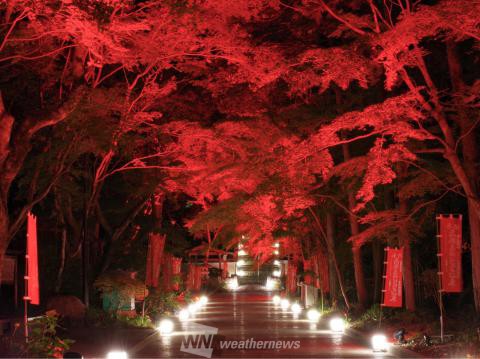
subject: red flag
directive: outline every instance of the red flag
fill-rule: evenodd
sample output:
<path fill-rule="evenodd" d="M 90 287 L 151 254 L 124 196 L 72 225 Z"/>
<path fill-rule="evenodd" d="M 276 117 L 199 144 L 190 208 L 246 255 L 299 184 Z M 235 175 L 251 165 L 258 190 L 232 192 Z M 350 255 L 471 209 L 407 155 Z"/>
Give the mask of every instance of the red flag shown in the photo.
<path fill-rule="evenodd" d="M 26 253 L 27 263 L 26 277 L 28 285 L 27 286 L 26 296 L 25 299 L 30 301 L 31 304 L 38 305 L 40 304 L 39 293 L 38 263 L 37 238 L 37 226 L 36 217 L 32 214 L 28 212 L 27 219 L 27 249 Z"/>
<path fill-rule="evenodd" d="M 196 266 L 195 269 L 195 273 L 194 286 L 196 291 L 200 291 L 202 283 L 202 276 L 204 267 L 200 266 Z"/>
<path fill-rule="evenodd" d="M 314 270 L 314 261 L 311 257 L 310 259 L 304 259 L 303 261 L 304 273 L 304 283 L 307 285 L 313 285 L 314 279 L 312 275 L 312 273 Z"/>
<path fill-rule="evenodd" d="M 178 281 L 178 279 L 181 273 L 181 266 L 182 258 L 180 258 L 172 257 L 172 273 L 175 278 L 175 282 L 173 283 L 172 288 L 173 290 L 178 291 L 180 288 L 180 284 Z"/>
<path fill-rule="evenodd" d="M 439 273 L 441 280 L 441 290 L 444 292 L 456 293 L 461 292 L 463 287 L 461 258 L 462 256 L 462 217 L 444 216 L 438 216 L 440 230 L 439 235 L 440 253 L 438 254 L 440 259 L 440 268 Z"/>
<path fill-rule="evenodd" d="M 146 275 L 146 280 L 145 282 L 147 286 L 158 287 L 159 281 L 160 268 L 162 263 L 162 258 L 165 241 L 165 236 L 155 233 L 151 233 L 149 237 L 149 243 L 147 256 Z"/>
<path fill-rule="evenodd" d="M 186 289 L 190 291 L 195 289 L 195 267 L 197 267 L 193 264 L 191 262 L 188 266 L 188 271 L 186 285 Z"/>
<path fill-rule="evenodd" d="M 163 263 L 162 267 L 163 269 L 162 273 L 163 285 L 163 289 L 167 291 L 171 291 L 173 286 L 172 280 L 173 274 L 173 267 L 172 269 L 173 261 L 173 255 L 169 253 L 165 253 L 164 257 L 163 258 Z"/>
<path fill-rule="evenodd" d="M 228 268 L 228 262 L 223 258 L 222 257 L 221 264 L 221 277 L 224 281 L 228 276 L 229 275 Z"/>
<path fill-rule="evenodd" d="M 292 294 L 296 292 L 296 280 L 297 268 L 294 264 L 290 263 L 288 263 L 287 272 L 287 285 L 286 285 L 288 293 Z"/>
<path fill-rule="evenodd" d="M 382 305 L 389 307 L 402 307 L 402 292 L 403 284 L 402 280 L 403 252 L 403 248 L 396 249 L 388 247 L 384 249 L 387 251 L 386 272 L 384 276 L 383 302 Z"/>

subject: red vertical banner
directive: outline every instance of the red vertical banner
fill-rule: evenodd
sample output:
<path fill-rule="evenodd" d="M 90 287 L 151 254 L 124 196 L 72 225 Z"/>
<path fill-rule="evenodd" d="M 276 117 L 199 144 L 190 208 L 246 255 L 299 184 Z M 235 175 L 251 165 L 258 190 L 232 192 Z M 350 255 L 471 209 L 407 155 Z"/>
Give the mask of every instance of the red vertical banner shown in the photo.
<path fill-rule="evenodd" d="M 31 304 L 38 305 L 40 304 L 39 293 L 38 261 L 37 238 L 37 222 L 36 217 L 32 214 L 28 212 L 27 219 L 27 248 L 26 252 L 27 266 L 26 276 L 27 282 L 26 300 L 29 300 Z"/>
<path fill-rule="evenodd" d="M 440 266 L 439 271 L 441 287 L 441 291 L 451 293 L 457 293 L 461 292 L 463 288 L 462 269 L 462 216 L 452 216 L 454 215 L 444 216 L 442 215 L 437 217 L 439 224 L 439 251 L 438 255 L 440 259 Z"/>
<path fill-rule="evenodd" d="M 188 266 L 188 270 L 186 284 L 186 289 L 192 291 L 190 290 L 194 290 L 195 272 L 195 265 L 191 263 Z"/>
<path fill-rule="evenodd" d="M 181 266 L 182 258 L 172 257 L 172 272 L 174 279 L 174 281 L 172 285 L 172 289 L 176 291 L 180 290 L 180 285 L 179 281 L 181 273 Z"/>
<path fill-rule="evenodd" d="M 204 268 L 203 266 L 195 266 L 195 273 L 194 286 L 196 291 L 200 291 L 202 283 L 202 279 Z"/>
<path fill-rule="evenodd" d="M 296 283 L 297 267 L 289 261 L 287 271 L 287 281 L 286 285 L 287 291 L 288 293 L 293 294 L 296 292 Z"/>
<path fill-rule="evenodd" d="M 173 257 L 174 256 L 169 253 L 165 253 L 163 257 L 162 273 L 163 285 L 163 289 L 166 291 L 171 291 L 173 288 Z"/>
<path fill-rule="evenodd" d="M 151 233 L 149 236 L 149 243 L 147 256 L 146 273 L 146 282 L 145 282 L 147 286 L 158 287 L 159 281 L 160 270 L 162 262 L 162 259 L 166 236 L 155 233 Z"/>
<path fill-rule="evenodd" d="M 228 276 L 229 275 L 228 268 L 228 262 L 223 258 L 222 257 L 221 264 L 221 276 L 224 281 Z"/>
<path fill-rule="evenodd" d="M 384 278 L 383 301 L 382 306 L 391 307 L 402 307 L 402 295 L 403 283 L 402 279 L 403 255 L 403 248 L 395 249 L 390 247 L 386 247 L 385 250 L 387 253 L 386 260 L 386 268 Z"/>
<path fill-rule="evenodd" d="M 189 264 L 189 269 L 188 273 L 187 278 L 186 288 L 191 291 L 198 291 L 201 289 L 202 279 L 202 273 L 203 267 L 195 265 L 196 264 Z"/>

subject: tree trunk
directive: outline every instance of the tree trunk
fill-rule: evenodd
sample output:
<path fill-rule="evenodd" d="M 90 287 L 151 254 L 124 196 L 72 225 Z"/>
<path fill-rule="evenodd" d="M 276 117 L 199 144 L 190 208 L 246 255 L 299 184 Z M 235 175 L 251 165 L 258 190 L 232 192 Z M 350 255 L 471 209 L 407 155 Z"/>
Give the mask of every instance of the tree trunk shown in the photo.
<path fill-rule="evenodd" d="M 61 230 L 60 253 L 60 257 L 59 266 L 55 282 L 54 293 L 58 294 L 61 288 L 65 264 L 66 254 L 67 233 L 67 229 L 65 221 L 65 217 L 63 213 L 61 202 L 62 201 L 61 196 L 57 188 L 53 188 L 54 196 L 54 202 L 56 214 L 59 220 L 59 227 Z"/>
<path fill-rule="evenodd" d="M 480 221 L 474 210 L 472 209 L 473 205 L 469 199 L 468 204 L 468 215 L 470 232 L 471 250 L 472 272 L 472 283 L 474 298 L 476 312 L 480 314 Z"/>
<path fill-rule="evenodd" d="M 365 284 L 361 251 L 361 247 L 355 246 L 355 244 L 352 248 L 353 260 L 355 280 L 357 295 L 359 306 L 366 309 L 368 300 L 367 297 L 367 293 Z"/>
<path fill-rule="evenodd" d="M 352 243 L 353 260 L 355 279 L 356 290 L 357 294 L 358 302 L 361 308 L 367 308 L 368 299 L 363 268 L 362 258 L 361 251 L 361 246 L 358 246 L 354 243 Z M 352 237 L 360 233 L 359 226 L 358 222 L 355 216 L 351 213 L 348 214 Z M 355 200 L 354 193 L 350 190 L 348 190 L 348 206 L 351 212 L 355 207 Z M 350 154 L 348 144 L 343 144 L 342 146 L 344 158 L 347 162 L 350 158 Z"/>
<path fill-rule="evenodd" d="M 350 309 L 350 303 L 347 296 L 343 282 L 343 280 L 334 249 L 330 244 L 331 244 L 327 239 L 327 235 L 318 217 L 311 207 L 308 208 L 313 217 L 318 229 L 318 231 L 320 234 L 320 238 L 323 238 L 328 251 L 329 256 L 332 260 L 334 265 L 335 272 L 337 276 L 340 291 L 343 297 L 347 309 Z"/>
<path fill-rule="evenodd" d="M 405 292 L 405 299 L 406 309 L 412 312 L 416 310 L 415 295 L 415 286 L 414 282 L 412 266 L 411 245 L 411 239 L 410 234 L 408 230 L 408 226 L 405 224 L 400 227 L 399 235 L 400 237 L 400 243 L 403 248 L 403 266 L 402 270 Z M 408 213 L 408 206 L 405 199 L 399 198 L 399 208 L 402 215 L 406 217 Z"/>
<path fill-rule="evenodd" d="M 3 266 L 3 261 L 8 245 L 8 241 L 9 227 L 8 222 L 9 224 L 9 219 L 7 209 L 3 204 L 0 198 L 0 270 Z M 0 271 L 0 284 L 2 280 L 2 270 Z"/>
<path fill-rule="evenodd" d="M 328 212 L 326 216 L 326 233 L 327 247 L 328 247 L 335 251 L 335 241 L 334 237 L 335 233 L 335 219 L 332 213 Z M 338 298 L 337 281 L 336 277 L 335 270 L 334 258 L 330 255 L 328 259 L 329 267 L 329 271 L 330 293 L 331 299 L 336 301 Z"/>
<path fill-rule="evenodd" d="M 59 293 L 62 285 L 64 269 L 65 268 L 66 254 L 67 231 L 63 223 L 61 242 L 60 255 L 60 260 L 59 267 L 56 279 L 54 291 L 57 295 Z"/>
<path fill-rule="evenodd" d="M 453 93 L 458 95 L 455 99 L 458 111 L 458 121 L 460 128 L 462 141 L 461 144 L 465 171 L 470 181 L 471 189 L 477 197 L 477 200 L 470 195 L 468 201 L 468 216 L 471 246 L 472 266 L 472 283 L 476 313 L 480 313 L 480 215 L 478 211 L 478 204 L 480 173 L 476 165 L 479 157 L 479 148 L 477 142 L 477 136 L 478 130 L 474 128 L 476 119 L 467 114 L 467 110 L 461 102 L 460 97 L 465 87 L 462 77 L 462 71 L 458 53 L 454 41 L 447 41 L 447 55 L 451 82 Z"/>

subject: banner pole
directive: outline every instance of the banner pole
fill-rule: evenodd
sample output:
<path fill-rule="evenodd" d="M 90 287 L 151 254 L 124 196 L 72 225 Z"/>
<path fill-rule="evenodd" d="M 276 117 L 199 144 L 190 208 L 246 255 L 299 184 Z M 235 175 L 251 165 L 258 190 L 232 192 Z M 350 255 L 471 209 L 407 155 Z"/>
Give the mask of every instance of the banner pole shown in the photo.
<path fill-rule="evenodd" d="M 383 307 L 385 292 L 385 283 L 387 272 L 386 274 L 387 262 L 387 256 L 388 248 L 390 247 L 386 247 L 385 246 L 384 251 L 383 267 L 382 278 L 381 296 L 380 311 L 378 329 L 380 329 L 383 317 Z"/>
<path fill-rule="evenodd" d="M 25 272 L 24 279 L 25 283 L 24 294 L 23 300 L 24 298 L 24 334 L 25 340 L 28 344 L 28 301 L 29 299 L 28 294 L 29 280 L 28 273 L 29 275 L 28 263 L 29 259 L 28 252 L 28 243 L 27 246 L 25 258 Z M 28 232 L 27 230 L 27 244 L 28 242 Z"/>
<path fill-rule="evenodd" d="M 437 216 L 437 246 L 438 252 L 437 256 L 438 260 L 438 281 L 439 285 L 438 294 L 439 296 L 438 300 L 440 313 L 440 337 L 442 344 L 444 341 L 444 311 L 443 304 L 442 281 L 442 267 L 441 262 L 442 264 L 441 256 L 442 256 L 440 243 L 441 239 L 440 228 L 440 222 L 441 216 Z"/>

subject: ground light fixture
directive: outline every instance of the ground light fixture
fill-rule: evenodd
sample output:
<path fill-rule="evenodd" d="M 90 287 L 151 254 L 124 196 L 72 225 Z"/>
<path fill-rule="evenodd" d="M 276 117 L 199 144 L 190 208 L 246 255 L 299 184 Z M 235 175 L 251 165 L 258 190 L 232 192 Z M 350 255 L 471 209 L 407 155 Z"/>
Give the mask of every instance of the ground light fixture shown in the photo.
<path fill-rule="evenodd" d="M 279 255 L 279 251 L 278 250 L 274 250 L 274 252 L 272 252 L 276 255 Z"/>
<path fill-rule="evenodd" d="M 330 326 L 331 331 L 335 333 L 342 333 L 345 331 L 346 325 L 345 320 L 339 317 L 336 317 L 331 319 L 329 324 Z"/>
<path fill-rule="evenodd" d="M 274 277 L 278 277 L 277 278 L 281 276 L 281 272 L 280 270 L 276 270 L 275 271 L 274 270 L 272 274 Z"/>
<path fill-rule="evenodd" d="M 275 266 L 280 266 L 280 261 L 278 260 L 274 260 L 273 263 Z"/>
<path fill-rule="evenodd" d="M 128 356 L 127 352 L 118 350 L 116 350 L 108 352 L 106 358 L 109 359 L 127 359 L 128 357 Z"/>
<path fill-rule="evenodd" d="M 286 310 L 290 307 L 290 303 L 288 299 L 283 299 L 280 301 L 280 305 L 282 309 L 282 310 Z"/>
<path fill-rule="evenodd" d="M 208 302 L 208 297 L 204 295 L 202 295 L 199 299 L 199 303 L 203 306 L 205 306 Z"/>
<path fill-rule="evenodd" d="M 244 266 L 246 264 L 245 260 L 241 259 L 237 261 L 237 266 Z"/>
<path fill-rule="evenodd" d="M 190 315 L 190 313 L 188 309 L 183 309 L 179 311 L 178 316 L 179 320 L 182 321 L 187 321 L 189 319 Z"/>
<path fill-rule="evenodd" d="M 236 274 L 241 277 L 246 276 L 246 272 L 245 271 L 240 269 L 241 270 L 237 270 Z"/>
<path fill-rule="evenodd" d="M 174 328 L 174 324 L 172 320 L 168 319 L 164 319 L 162 320 L 161 320 L 157 328 L 157 329 L 161 335 L 169 335 L 173 332 Z"/>
<path fill-rule="evenodd" d="M 275 305 L 279 305 L 281 301 L 281 300 L 280 296 L 276 295 L 274 295 L 272 299 L 272 300 Z"/>
<path fill-rule="evenodd" d="M 196 303 L 192 303 L 190 304 L 189 304 L 187 308 L 190 315 L 194 315 L 196 313 L 198 309 L 198 305 Z"/>
<path fill-rule="evenodd" d="M 290 308 L 293 314 L 295 315 L 299 315 L 302 311 L 302 307 L 297 303 L 293 303 Z"/>
<path fill-rule="evenodd" d="M 265 286 L 268 291 L 270 291 L 274 289 L 275 287 L 275 283 L 269 276 L 266 281 L 266 282 Z"/>
<path fill-rule="evenodd" d="M 237 290 L 239 286 L 238 281 L 236 277 L 232 278 L 228 281 L 228 289 L 232 290 L 233 291 Z"/>
<path fill-rule="evenodd" d="M 371 341 L 372 349 L 375 352 L 384 352 L 388 351 L 389 344 L 385 335 L 381 334 L 376 334 L 371 337 Z"/>
<path fill-rule="evenodd" d="M 315 309 L 309 309 L 307 313 L 307 317 L 309 321 L 310 322 L 314 323 L 318 323 L 318 320 L 319 322 L 321 316 L 320 312 Z"/>

